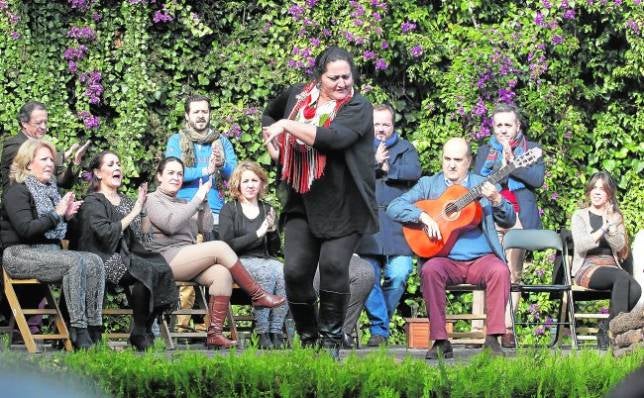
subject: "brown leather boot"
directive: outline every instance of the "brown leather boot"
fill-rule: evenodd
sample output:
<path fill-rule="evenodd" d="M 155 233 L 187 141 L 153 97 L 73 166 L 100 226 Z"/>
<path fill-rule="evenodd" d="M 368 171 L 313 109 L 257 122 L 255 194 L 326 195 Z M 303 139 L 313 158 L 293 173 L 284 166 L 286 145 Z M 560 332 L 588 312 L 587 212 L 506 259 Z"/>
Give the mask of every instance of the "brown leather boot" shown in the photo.
<path fill-rule="evenodd" d="M 210 323 L 207 332 L 207 337 L 206 344 L 208 348 L 228 348 L 236 345 L 237 344 L 236 340 L 229 340 L 222 334 L 224 321 L 226 317 L 230 300 L 230 296 L 209 296 L 209 313 Z"/>
<path fill-rule="evenodd" d="M 229 270 L 234 281 L 250 296 L 253 306 L 259 308 L 273 308 L 284 304 L 287 298 L 271 294 L 263 290 L 260 286 L 247 271 L 241 263 L 238 260 Z"/>

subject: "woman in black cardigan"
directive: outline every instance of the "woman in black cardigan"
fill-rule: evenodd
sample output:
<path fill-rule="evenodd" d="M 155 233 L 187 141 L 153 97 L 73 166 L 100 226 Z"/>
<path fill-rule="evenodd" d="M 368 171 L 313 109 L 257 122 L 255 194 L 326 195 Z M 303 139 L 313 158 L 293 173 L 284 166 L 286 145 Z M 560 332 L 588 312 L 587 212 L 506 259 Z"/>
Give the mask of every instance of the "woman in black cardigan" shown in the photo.
<path fill-rule="evenodd" d="M 336 355 L 342 336 L 342 325 L 349 295 L 348 267 L 351 257 L 361 236 L 376 231 L 378 225 L 374 191 L 373 112 L 371 104 L 354 89 L 355 72 L 351 55 L 346 50 L 330 46 L 317 57 L 314 69 L 315 79 L 307 84 L 292 86 L 268 105 L 263 116 L 263 134 L 269 153 L 274 160 L 279 160 L 285 201 L 281 220 L 285 234 L 285 272 L 287 296 L 300 338 L 305 345 L 313 345 L 321 335 L 323 346 L 330 349 L 331 355 Z M 316 297 L 312 282 L 319 261 L 320 272 L 319 328 L 315 315 Z"/>
<path fill-rule="evenodd" d="M 220 215 L 220 238 L 236 252 L 241 262 L 251 275 L 266 292 L 285 297 L 285 287 L 283 265 L 275 256 L 279 253 L 281 244 L 279 234 L 276 227 L 275 211 L 269 204 L 261 200 L 268 184 L 268 177 L 259 164 L 251 161 L 241 161 L 233 172 L 229 181 L 230 191 L 234 199 L 223 206 Z M 288 309 L 285 305 L 273 308 L 254 308 L 255 331 L 259 338 L 259 347 L 263 349 L 280 348 L 284 346 L 283 328 Z"/>
<path fill-rule="evenodd" d="M 110 151 L 103 151 L 92 159 L 86 177 L 90 183 L 89 192 L 78 214 L 71 245 L 75 249 L 96 253 L 104 260 L 107 281 L 112 284 L 131 288 L 131 306 L 133 310 L 133 326 L 129 341 L 140 352 L 153 344 L 154 336 L 150 330 L 155 318 L 164 311 L 172 309 L 177 303 L 178 293 L 170 267 L 161 255 L 147 250 L 142 245 L 143 233 L 141 223 L 141 213 L 146 197 L 147 189 L 145 185 L 139 187 L 137 200 L 134 202 L 126 196 L 117 192 L 122 183 L 123 176 L 118 156 Z"/>
<path fill-rule="evenodd" d="M 3 251 L 3 267 L 11 277 L 20 279 L 35 278 L 45 282 L 61 281 L 70 320 L 72 342 L 76 348 L 87 348 L 96 342 L 102 322 L 102 308 L 105 274 L 101 259 L 92 253 L 61 249 L 61 240 L 66 237 L 68 222 L 77 212 L 82 202 L 75 200 L 72 192 L 60 197 L 54 176 L 56 152 L 51 144 L 41 140 L 29 139 L 20 146 L 12 164 L 10 178 L 11 184 L 4 192 L 0 214 L 0 235 Z"/>

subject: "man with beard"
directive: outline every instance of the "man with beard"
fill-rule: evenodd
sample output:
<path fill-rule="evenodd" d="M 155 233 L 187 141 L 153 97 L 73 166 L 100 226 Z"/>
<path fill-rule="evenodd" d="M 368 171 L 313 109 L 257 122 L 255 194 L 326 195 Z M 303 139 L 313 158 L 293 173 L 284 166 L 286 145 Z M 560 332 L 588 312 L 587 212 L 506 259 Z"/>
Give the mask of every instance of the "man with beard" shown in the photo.
<path fill-rule="evenodd" d="M 201 95 L 190 95 L 185 102 L 185 126 L 177 133 L 172 135 L 169 139 L 165 153 L 165 157 L 172 156 L 181 158 L 185 165 L 185 173 L 183 177 L 183 184 L 177 195 L 178 198 L 190 201 L 198 190 L 200 185 L 212 178 L 212 187 L 208 194 L 208 203 L 213 214 L 214 226 L 211 236 L 203 238 L 214 240 L 218 238 L 219 213 L 224 203 L 224 182 L 228 180 L 236 166 L 237 160 L 232 143 L 223 135 L 213 129 L 210 123 L 210 113 L 211 109 L 209 98 Z M 194 303 L 194 289 L 190 287 L 181 287 L 180 292 L 180 300 L 181 308 L 191 308 Z M 188 328 L 190 316 L 178 316 L 177 326 L 184 329 Z"/>

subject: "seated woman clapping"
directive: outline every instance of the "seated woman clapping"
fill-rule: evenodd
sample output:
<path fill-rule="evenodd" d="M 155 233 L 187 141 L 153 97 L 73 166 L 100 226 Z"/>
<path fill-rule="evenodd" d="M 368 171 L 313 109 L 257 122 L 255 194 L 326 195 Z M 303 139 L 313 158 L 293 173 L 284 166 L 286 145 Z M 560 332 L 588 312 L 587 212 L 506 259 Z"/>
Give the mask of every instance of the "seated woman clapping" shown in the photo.
<path fill-rule="evenodd" d="M 71 339 L 76 348 L 87 348 L 97 341 L 102 323 L 102 306 L 105 281 L 105 273 L 101 258 L 92 253 L 61 249 L 61 240 L 65 238 L 68 226 L 67 221 L 76 214 L 82 202 L 76 201 L 73 192 L 60 197 L 54 176 L 56 152 L 53 146 L 46 141 L 31 139 L 21 145 L 11 167 L 10 179 L 12 183 L 4 192 L 0 214 L 0 238 L 4 249 L 2 262 L 5 270 L 13 278 L 35 278 L 44 282 L 61 281 L 69 315 Z"/>
<path fill-rule="evenodd" d="M 183 281 L 195 280 L 209 289 L 209 320 L 207 343 L 209 347 L 229 347 L 236 344 L 235 340 L 230 340 L 223 336 L 222 331 L 229 304 L 233 280 L 249 294 L 255 307 L 272 308 L 284 304 L 286 298 L 266 293 L 248 273 L 239 260 L 236 254 L 226 243 L 219 241 L 196 243 L 197 233 L 212 230 L 212 214 L 207 202 L 207 194 L 211 185 L 211 179 L 204 181 L 191 201 L 180 200 L 176 195 L 183 182 L 184 165 L 180 158 L 168 157 L 160 162 L 156 175 L 159 185 L 156 191 L 148 195 L 145 205 L 146 219 L 144 223 L 149 222 L 151 238 L 149 248 L 162 254 L 168 262 L 176 280 Z"/>
<path fill-rule="evenodd" d="M 280 238 L 276 226 L 277 222 L 274 209 L 267 203 L 261 200 L 265 192 L 268 182 L 267 175 L 260 165 L 251 161 L 241 161 L 231 175 L 229 186 L 234 200 L 226 203 L 220 211 L 220 237 L 240 256 L 240 260 L 265 291 L 285 296 L 285 288 L 283 264 L 275 258 L 280 249 Z M 283 328 L 288 309 L 287 305 L 271 309 L 254 309 L 255 331 L 259 336 L 259 347 L 263 349 L 280 348 L 284 346 Z"/>
<path fill-rule="evenodd" d="M 143 351 L 153 343 L 154 339 L 151 328 L 155 318 L 164 311 L 176 307 L 178 292 L 170 267 L 162 256 L 145 248 L 141 242 L 145 239 L 141 226 L 141 213 L 147 194 L 147 188 L 145 184 L 139 188 L 136 202 L 119 192 L 124 178 L 118 156 L 110 151 L 103 151 L 92 159 L 86 177 L 89 181 L 88 194 L 77 215 L 71 247 L 97 254 L 102 258 L 105 266 L 107 282 L 125 287 L 131 286 L 130 304 L 133 311 L 133 328 L 129 339 L 131 344 L 139 351 Z"/>
<path fill-rule="evenodd" d="M 587 204 L 584 208 L 576 210 L 572 216 L 571 227 L 572 236 L 574 243 L 574 253 L 572 271 L 576 284 L 585 287 L 595 289 L 611 289 L 611 296 L 609 314 L 609 319 L 613 318 L 621 312 L 627 312 L 634 308 L 638 301 L 641 294 L 641 287 L 633 277 L 621 267 L 622 261 L 627 258 L 629 249 L 627 236 L 622 215 L 620 211 L 616 197 L 617 186 L 609 173 L 604 171 L 593 174 L 585 189 Z"/>

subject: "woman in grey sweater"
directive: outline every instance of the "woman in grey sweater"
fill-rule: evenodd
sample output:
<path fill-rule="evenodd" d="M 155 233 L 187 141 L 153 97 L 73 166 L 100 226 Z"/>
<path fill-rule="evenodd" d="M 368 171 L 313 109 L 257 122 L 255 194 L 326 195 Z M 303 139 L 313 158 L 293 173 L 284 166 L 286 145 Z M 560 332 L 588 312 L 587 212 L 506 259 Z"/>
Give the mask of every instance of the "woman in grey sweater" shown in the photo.
<path fill-rule="evenodd" d="M 254 307 L 271 308 L 284 304 L 286 298 L 266 293 L 247 272 L 232 249 L 223 241 L 212 241 L 197 243 L 197 234 L 212 230 L 212 214 L 208 205 L 207 196 L 211 186 L 211 179 L 200 182 L 200 187 L 190 202 L 177 198 L 177 193 L 183 182 L 184 165 L 181 160 L 175 157 L 167 157 L 159 164 L 156 175 L 159 185 L 156 191 L 148 195 L 145 205 L 144 229 L 149 231 L 151 239 L 148 245 L 151 250 L 161 253 L 169 264 L 175 279 L 181 281 L 192 280 L 209 287 L 209 322 L 207 342 L 208 347 L 220 347 L 227 348 L 236 344 L 236 341 L 230 340 L 223 336 L 222 331 L 229 304 L 233 280 L 250 295 Z"/>
<path fill-rule="evenodd" d="M 594 289 L 611 290 L 609 320 L 622 312 L 628 312 L 635 306 L 641 294 L 641 287 L 633 277 L 621 267 L 621 263 L 628 257 L 628 241 L 623 219 L 616 198 L 616 184 L 608 172 L 602 171 L 592 176 L 586 188 L 587 207 L 576 210 L 572 217 L 571 227 L 574 244 L 574 253 L 572 271 L 577 285 Z"/>

